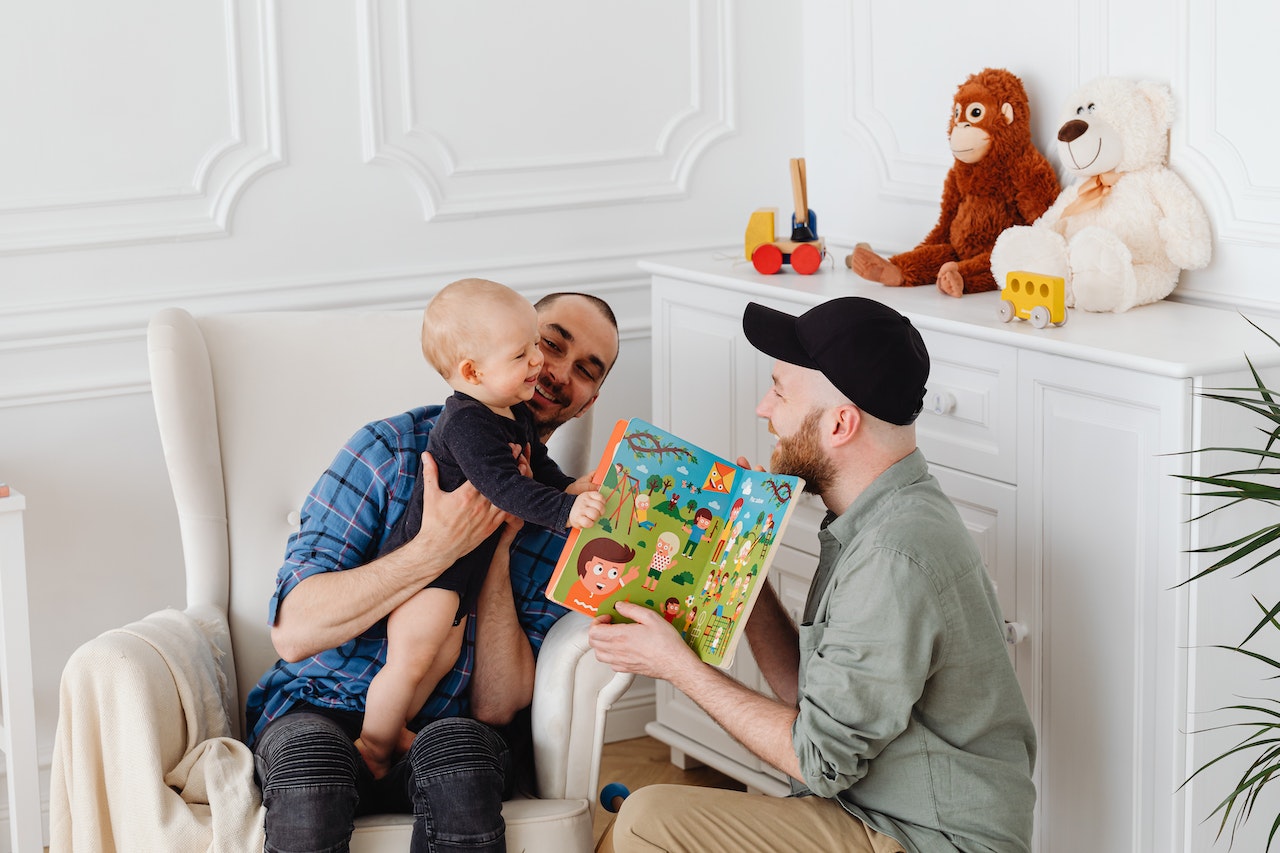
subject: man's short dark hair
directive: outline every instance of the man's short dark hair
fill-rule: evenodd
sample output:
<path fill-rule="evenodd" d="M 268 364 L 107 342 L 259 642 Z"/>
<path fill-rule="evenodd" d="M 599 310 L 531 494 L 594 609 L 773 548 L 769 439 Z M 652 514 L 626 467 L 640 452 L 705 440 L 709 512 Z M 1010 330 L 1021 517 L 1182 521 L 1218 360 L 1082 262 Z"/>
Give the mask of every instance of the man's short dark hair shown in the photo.
<path fill-rule="evenodd" d="M 612 309 L 606 301 L 594 295 L 580 292 L 553 292 L 542 297 L 534 303 L 535 308 L 540 310 L 565 297 L 579 297 L 591 303 L 609 322 L 615 331 L 619 330 L 616 317 Z"/>

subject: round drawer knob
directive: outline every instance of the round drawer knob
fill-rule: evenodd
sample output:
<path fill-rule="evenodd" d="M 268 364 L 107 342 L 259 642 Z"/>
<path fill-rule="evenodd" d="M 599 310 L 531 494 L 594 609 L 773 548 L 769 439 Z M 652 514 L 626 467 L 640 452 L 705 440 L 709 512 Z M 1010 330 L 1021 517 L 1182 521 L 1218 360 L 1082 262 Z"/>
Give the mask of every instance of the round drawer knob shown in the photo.
<path fill-rule="evenodd" d="M 286 517 L 286 521 L 290 527 L 297 528 L 300 523 L 300 513 L 296 510 L 288 513 Z"/>
<path fill-rule="evenodd" d="M 1004 626 L 1005 640 L 1008 645 L 1017 645 L 1026 639 L 1029 634 L 1029 630 L 1025 624 L 1018 622 L 1013 622 L 1005 621 Z"/>
<path fill-rule="evenodd" d="M 953 413 L 956 407 L 956 400 L 953 394 L 947 391 L 939 391 L 933 393 L 930 397 L 930 409 L 934 414 L 941 415 L 947 415 Z"/>

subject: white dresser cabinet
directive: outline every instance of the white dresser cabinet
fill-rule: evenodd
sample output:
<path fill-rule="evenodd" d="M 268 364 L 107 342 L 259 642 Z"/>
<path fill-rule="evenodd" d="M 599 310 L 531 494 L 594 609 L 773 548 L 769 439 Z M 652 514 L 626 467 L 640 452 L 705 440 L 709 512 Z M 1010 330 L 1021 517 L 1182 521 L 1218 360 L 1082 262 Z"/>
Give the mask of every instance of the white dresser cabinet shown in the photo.
<path fill-rule="evenodd" d="M 1188 609 L 1196 587 L 1175 588 L 1190 572 L 1188 519 L 1199 509 L 1173 474 L 1194 471 L 1200 457 L 1176 453 L 1210 442 L 1194 389 L 1241 385 L 1246 347 L 1260 367 L 1275 365 L 1275 348 L 1235 313 L 1164 302 L 1116 315 L 1071 314 L 1067 325 L 1039 330 L 1022 321 L 1000 322 L 997 293 L 948 298 L 933 288 L 887 288 L 862 281 L 843 268 L 827 268 L 814 276 L 760 276 L 747 264 L 687 256 L 643 262 L 653 277 L 654 417 L 657 423 L 719 453 L 767 461 L 772 440 L 753 409 L 768 386 L 771 362 L 750 347 L 741 331 L 742 309 L 753 300 L 796 314 L 830 298 L 853 294 L 883 301 L 910 317 L 925 337 L 933 361 L 925 411 L 918 422 L 919 445 L 974 536 L 998 591 L 1017 675 L 1039 733 L 1037 843 L 1039 851 L 1188 851 L 1188 793 L 1177 789 L 1191 769 L 1187 732 L 1199 727 L 1188 711 Z M 684 697 L 659 684 L 657 718 L 648 731 L 673 747 L 673 760 L 697 759 L 769 794 L 786 792 L 785 778 L 736 744 Z M 789 611 L 799 613 L 814 565 L 820 506 L 813 502 L 790 525 L 770 576 Z M 744 649 L 733 674 L 757 687 L 762 680 Z M 1222 793 L 1208 790 L 1196 801 L 1197 820 L 1206 816 Z"/>

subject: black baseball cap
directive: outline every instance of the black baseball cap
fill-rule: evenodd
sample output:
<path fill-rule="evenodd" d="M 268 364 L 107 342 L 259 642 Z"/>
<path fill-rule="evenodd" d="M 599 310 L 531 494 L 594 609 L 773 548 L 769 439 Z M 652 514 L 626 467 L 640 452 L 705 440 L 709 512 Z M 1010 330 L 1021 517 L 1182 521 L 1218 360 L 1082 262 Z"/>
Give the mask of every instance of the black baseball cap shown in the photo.
<path fill-rule="evenodd" d="M 819 371 L 857 407 L 877 418 L 898 425 L 912 424 L 921 411 L 930 365 L 929 355 L 920 334 L 907 318 L 884 304 L 862 297 L 841 297 L 822 303 L 797 317 L 756 303 L 749 303 L 743 315 L 743 330 L 749 342 L 763 353 L 784 362 Z"/>

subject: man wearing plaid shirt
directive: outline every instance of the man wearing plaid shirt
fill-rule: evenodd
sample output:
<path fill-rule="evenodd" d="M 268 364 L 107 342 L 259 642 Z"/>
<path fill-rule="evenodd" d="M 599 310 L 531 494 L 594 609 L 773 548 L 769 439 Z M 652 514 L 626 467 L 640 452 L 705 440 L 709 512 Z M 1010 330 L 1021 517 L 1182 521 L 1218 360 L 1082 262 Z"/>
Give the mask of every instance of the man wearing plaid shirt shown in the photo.
<path fill-rule="evenodd" d="M 550 625 L 567 611 L 542 595 L 564 541 L 564 532 L 508 524 L 470 620 L 460 658 L 403 734 L 403 754 L 388 775 L 375 781 L 355 749 L 367 687 L 386 657 L 386 615 L 490 534 L 506 518 L 468 484 L 449 494 L 438 491 L 434 461 L 424 453 L 428 434 L 442 407 L 431 405 L 366 425 L 342 449 L 303 503 L 300 530 L 291 537 L 269 608 L 273 642 L 282 658 L 262 677 L 247 699 L 247 721 L 266 808 L 266 851 L 346 850 L 355 816 L 366 813 L 409 812 L 416 814 L 412 850 L 503 850 L 501 803 L 515 785 L 522 739 L 528 736 L 525 710 L 532 698 L 535 656 Z M 616 321 L 606 302 L 584 294 L 554 294 L 538 301 L 540 346 L 546 358 L 530 408 L 544 443 L 556 428 L 590 408 L 619 351 Z M 381 545 L 405 510 L 419 475 L 424 480 L 423 525 L 418 535 L 396 551 L 381 554 Z"/>

